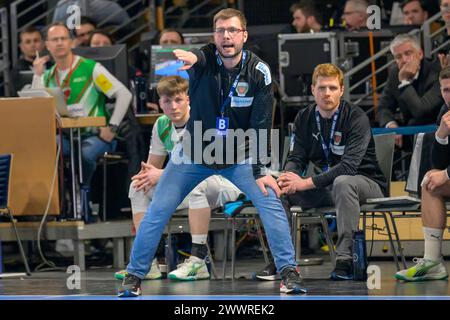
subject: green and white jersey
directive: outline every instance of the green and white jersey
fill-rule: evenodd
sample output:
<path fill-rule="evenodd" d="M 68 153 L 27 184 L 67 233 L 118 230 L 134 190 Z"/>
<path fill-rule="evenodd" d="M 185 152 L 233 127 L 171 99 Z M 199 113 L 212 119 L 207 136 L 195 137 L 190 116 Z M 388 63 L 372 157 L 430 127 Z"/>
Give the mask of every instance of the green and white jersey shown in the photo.
<path fill-rule="evenodd" d="M 155 155 L 162 156 L 166 156 L 172 151 L 174 147 L 179 141 L 185 131 L 185 127 L 176 129 L 171 120 L 165 115 L 159 117 L 153 127 L 149 153 Z"/>
<path fill-rule="evenodd" d="M 119 81 L 102 65 L 96 61 L 78 56 L 74 56 L 74 60 L 71 67 L 62 71 L 54 66 L 45 72 L 42 78 L 42 85 L 45 87 L 60 87 L 64 92 L 66 88 L 71 87 L 67 99 L 69 110 L 82 110 L 82 116 L 105 116 L 108 123 L 111 115 L 105 106 L 106 97 L 111 98 L 119 90 L 125 86 Z M 90 131 L 88 127 L 87 131 Z"/>

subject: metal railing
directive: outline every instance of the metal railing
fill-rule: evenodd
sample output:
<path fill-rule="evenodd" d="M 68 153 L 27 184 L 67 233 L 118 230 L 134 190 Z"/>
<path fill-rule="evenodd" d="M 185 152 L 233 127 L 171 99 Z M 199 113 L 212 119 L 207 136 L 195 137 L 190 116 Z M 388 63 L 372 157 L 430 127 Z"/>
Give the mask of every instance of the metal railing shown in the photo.
<path fill-rule="evenodd" d="M 9 43 L 8 20 L 8 14 L 6 8 L 0 8 L 0 27 L 1 37 L 0 60 L 0 74 L 2 74 L 2 78 L 0 81 L 0 87 L 4 87 L 4 95 L 9 97 L 10 93 L 10 72 L 9 49 Z"/>
<path fill-rule="evenodd" d="M 446 36 L 446 26 L 441 27 L 432 33 L 432 25 L 440 20 L 443 15 L 439 12 L 426 21 L 421 28 L 422 32 L 424 53 L 425 57 L 430 58 L 440 50 L 445 47 L 450 46 L 450 39 L 442 43 L 437 45 L 437 47 L 434 47 L 435 41 L 438 37 Z"/>
<path fill-rule="evenodd" d="M 344 94 L 344 98 L 350 101 L 350 99 L 352 92 L 363 84 L 369 82 L 372 78 L 374 74 L 370 73 L 356 83 L 350 86 L 350 81 L 351 77 L 355 75 L 359 72 L 368 67 L 373 63 L 379 61 L 380 58 L 385 57 L 390 53 L 390 47 L 388 46 L 377 52 L 374 56 L 368 58 L 362 62 L 352 68 L 344 74 L 344 85 L 346 89 Z M 375 74 L 374 72 L 375 77 L 387 69 L 393 64 L 395 63 L 395 60 L 388 60 L 387 62 L 376 69 Z M 370 86 L 370 89 L 364 94 L 360 96 L 357 100 L 353 101 L 356 104 L 358 104 L 369 97 L 374 94 L 374 88 Z M 376 86 L 376 93 L 378 93 L 387 85 L 387 80 L 382 83 Z M 415 29 L 409 32 L 409 34 L 418 36 L 420 33 L 420 29 Z M 372 112 L 374 110 L 374 106 L 365 111 L 368 113 Z"/>
<path fill-rule="evenodd" d="M 52 21 L 55 10 L 72 2 L 71 0 L 65 0 L 60 2 L 52 8 L 47 8 L 43 12 L 36 15 L 30 20 L 21 23 L 27 13 L 28 15 L 32 10 L 36 10 L 40 6 L 46 6 L 49 0 L 38 0 L 32 5 L 24 8 L 25 0 L 17 0 L 10 5 L 11 27 L 12 61 L 13 65 L 16 65 L 19 55 L 18 48 L 19 34 L 22 30 L 43 20 L 47 23 Z M 150 30 L 155 28 L 155 0 L 148 0 L 145 9 L 135 15 L 130 17 L 120 25 L 114 27 L 110 32 L 114 34 L 125 31 L 126 35 L 121 37 L 117 42 L 122 43 L 126 42 L 146 30 Z M 117 16 L 122 11 L 118 10 L 97 23 L 98 27 L 102 27 L 108 24 L 108 21 Z M 89 1 L 85 0 L 79 0 L 80 9 L 83 16 L 89 12 Z M 122 9 L 127 10 L 141 3 L 143 0 L 132 0 Z M 128 47 L 128 51 L 131 52 L 139 46 L 139 40 L 135 43 Z M 132 23 L 135 23 L 132 28 L 125 29 Z M 149 17 L 148 21 L 144 21 L 147 14 Z M 111 0 L 116 2 L 119 0 Z"/>
<path fill-rule="evenodd" d="M 202 13 L 199 12 L 209 4 L 210 4 L 211 0 L 205 0 L 191 8 L 186 7 L 182 9 L 181 15 L 171 14 L 176 10 L 181 8 L 177 6 L 173 6 L 169 7 L 165 10 L 165 21 L 176 21 L 176 25 L 172 26 L 177 28 L 181 28 L 185 27 L 187 22 L 191 19 L 207 19 L 211 20 L 215 13 L 223 9 L 228 7 L 228 0 L 222 0 L 220 4 L 215 4 L 209 11 Z"/>

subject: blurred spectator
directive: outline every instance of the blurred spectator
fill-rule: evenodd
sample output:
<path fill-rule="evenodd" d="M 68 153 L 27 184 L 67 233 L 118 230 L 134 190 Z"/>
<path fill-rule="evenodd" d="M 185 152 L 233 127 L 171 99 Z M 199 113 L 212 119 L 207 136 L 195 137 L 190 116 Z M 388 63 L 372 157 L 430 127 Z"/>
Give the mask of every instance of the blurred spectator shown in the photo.
<path fill-rule="evenodd" d="M 298 3 L 294 3 L 290 8 L 293 18 L 292 24 L 295 29 L 297 33 L 307 33 L 320 32 L 323 22 L 323 18 L 321 14 L 317 9 L 312 1 L 308 0 L 304 0 Z"/>
<path fill-rule="evenodd" d="M 438 78 L 440 70 L 438 63 L 424 58 L 422 49 L 416 37 L 406 34 L 402 34 L 394 38 L 390 45 L 390 48 L 396 62 L 396 66 L 390 71 L 387 84 L 383 91 L 379 106 L 379 118 L 380 126 L 388 128 L 395 128 L 399 126 L 406 126 L 434 124 L 443 102 L 440 92 Z M 403 144 L 402 136 L 396 136 L 396 145 L 401 148 Z M 394 114 L 399 111 L 399 118 L 395 118 Z"/>
<path fill-rule="evenodd" d="M 159 45 L 172 45 L 183 44 L 185 43 L 183 35 L 178 31 L 174 29 L 163 29 L 159 35 Z"/>
<path fill-rule="evenodd" d="M 446 35 L 439 40 L 435 45 L 438 45 L 450 40 L 450 0 L 441 0 L 440 6 L 440 10 L 442 15 L 442 19 L 444 20 L 446 28 Z M 442 49 L 438 55 L 441 65 L 442 68 L 444 68 L 449 65 L 450 65 L 450 58 L 448 52 L 448 45 L 446 48 Z"/>
<path fill-rule="evenodd" d="M 113 25 L 121 25 L 126 23 L 130 18 L 126 10 L 114 1 L 106 0 L 92 0 L 88 1 L 78 0 L 60 0 L 57 4 L 53 18 L 53 22 L 64 22 L 68 17 L 67 9 L 72 5 L 78 5 L 80 8 L 82 13 L 92 19 L 96 24 Z"/>
<path fill-rule="evenodd" d="M 352 31 L 366 28 L 367 24 L 368 14 L 367 15 L 368 2 L 364 0 L 347 0 L 345 4 L 344 11 L 342 15 L 342 19 L 345 25 L 345 27 L 348 31 Z"/>
<path fill-rule="evenodd" d="M 404 20 L 404 24 L 409 25 L 421 25 L 427 20 L 429 15 L 424 1 L 420 0 L 406 0 L 401 3 L 401 7 Z"/>
<path fill-rule="evenodd" d="M 19 33 L 19 46 L 21 53 L 21 55 L 18 60 L 17 63 L 12 70 L 12 83 L 13 90 L 12 94 L 16 95 L 17 91 L 20 91 L 25 85 L 30 84 L 31 86 L 31 76 L 22 75 L 22 74 L 29 73 L 33 71 L 33 62 L 38 52 L 41 53 L 44 49 L 44 42 L 40 31 L 33 26 L 29 26 Z M 51 63 L 47 63 L 46 67 L 49 68 L 51 65 Z"/>
<path fill-rule="evenodd" d="M 112 36 L 105 31 L 103 30 L 96 30 L 94 31 L 93 31 L 89 39 L 89 46 L 92 47 L 102 47 L 114 45 L 115 41 Z"/>
<path fill-rule="evenodd" d="M 168 28 L 161 31 L 158 37 L 158 41 L 159 45 L 173 45 L 184 44 L 185 42 L 183 35 L 178 30 Z M 149 95 L 149 102 L 147 102 L 147 108 L 152 112 L 159 112 L 159 108 L 158 103 L 159 98 L 155 89 L 151 89 Z"/>
<path fill-rule="evenodd" d="M 76 37 L 73 43 L 74 43 L 74 47 L 81 46 L 89 46 L 89 40 L 91 36 L 91 35 L 96 28 L 97 27 L 95 23 L 89 18 L 85 16 L 82 16 L 80 20 L 80 26 L 81 27 L 74 29 L 75 35 Z"/>

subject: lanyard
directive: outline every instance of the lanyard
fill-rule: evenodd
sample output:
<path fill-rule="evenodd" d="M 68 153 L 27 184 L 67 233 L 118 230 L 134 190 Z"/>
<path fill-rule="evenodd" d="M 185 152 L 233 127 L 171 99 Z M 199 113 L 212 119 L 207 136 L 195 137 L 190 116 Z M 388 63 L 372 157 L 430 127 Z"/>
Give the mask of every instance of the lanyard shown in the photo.
<path fill-rule="evenodd" d="M 226 105 L 228 104 L 234 94 L 237 87 L 238 82 L 245 62 L 247 53 L 243 51 L 242 61 L 241 63 L 241 67 L 237 76 L 232 85 L 225 101 L 223 101 L 223 92 L 222 87 L 221 90 L 222 100 L 223 102 L 221 108 L 221 115 L 223 119 Z M 217 49 L 216 51 L 216 55 L 219 63 L 219 59 L 220 59 Z"/>
<path fill-rule="evenodd" d="M 72 58 L 69 71 L 69 72 L 65 79 L 60 83 L 58 72 L 58 68 L 59 67 L 55 66 L 55 79 L 58 86 L 62 89 L 67 86 L 69 86 L 71 76 L 73 72 L 76 67 L 73 67 L 74 57 L 73 55 Z"/>
<path fill-rule="evenodd" d="M 326 171 L 329 169 L 329 161 L 330 147 L 332 143 L 335 130 L 340 110 L 338 107 L 337 111 L 333 114 L 333 120 L 331 129 L 330 134 L 329 144 L 327 145 L 324 140 L 321 129 L 320 120 L 320 115 L 318 109 L 318 107 L 316 107 L 315 114 L 317 127 L 319 132 L 319 135 L 321 140 L 321 144 L 324 154 L 325 155 L 327 164 Z"/>

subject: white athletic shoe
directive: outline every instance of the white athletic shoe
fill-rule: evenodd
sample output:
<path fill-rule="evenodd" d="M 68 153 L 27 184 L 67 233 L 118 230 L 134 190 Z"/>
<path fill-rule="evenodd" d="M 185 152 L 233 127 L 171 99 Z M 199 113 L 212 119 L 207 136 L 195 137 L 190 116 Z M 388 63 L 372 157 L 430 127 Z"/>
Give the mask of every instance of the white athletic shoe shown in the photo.
<path fill-rule="evenodd" d="M 395 274 L 395 278 L 406 281 L 413 281 L 436 280 L 448 279 L 448 274 L 446 269 L 444 265 L 441 261 L 433 261 L 420 258 L 414 258 L 413 261 L 416 265 L 410 268 L 400 271 Z"/>
<path fill-rule="evenodd" d="M 153 280 L 160 279 L 162 278 L 162 274 L 159 268 L 159 264 L 155 258 L 152 262 L 152 264 L 151 268 L 149 272 L 145 277 L 144 280 Z M 114 275 L 115 278 L 119 280 L 123 280 L 128 274 L 127 270 L 123 270 L 116 272 Z"/>
<path fill-rule="evenodd" d="M 194 256 L 192 256 L 188 259 L 186 259 L 184 263 L 180 265 L 177 269 L 169 273 L 168 278 L 172 280 L 191 281 L 196 280 L 209 279 L 210 277 L 206 264 L 204 260 Z"/>

